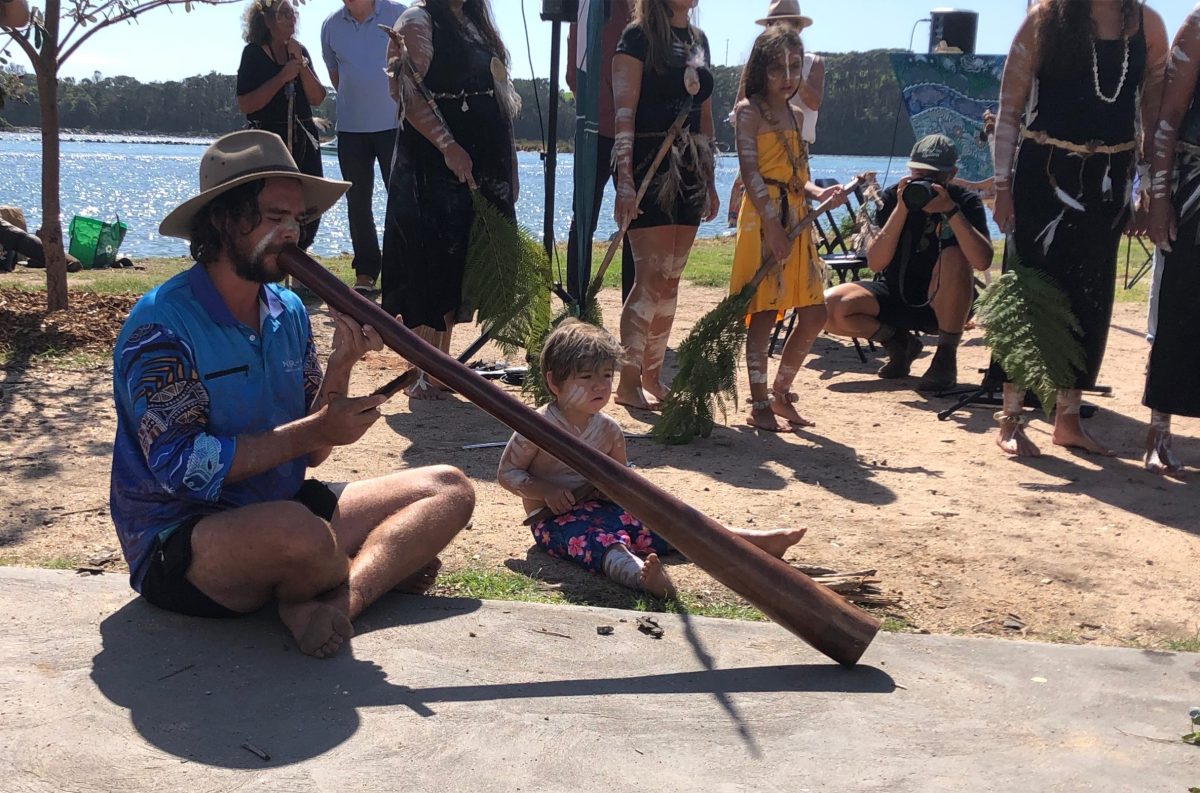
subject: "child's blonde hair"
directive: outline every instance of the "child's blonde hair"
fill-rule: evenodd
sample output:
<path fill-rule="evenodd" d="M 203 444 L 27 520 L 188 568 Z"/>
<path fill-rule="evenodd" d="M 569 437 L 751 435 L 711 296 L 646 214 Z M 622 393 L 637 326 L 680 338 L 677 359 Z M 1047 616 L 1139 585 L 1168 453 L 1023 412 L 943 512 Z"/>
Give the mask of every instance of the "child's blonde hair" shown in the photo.
<path fill-rule="evenodd" d="M 573 318 L 568 318 L 559 324 L 548 336 L 541 352 L 540 367 L 544 377 L 554 376 L 555 381 L 560 382 L 575 374 L 596 371 L 607 365 L 620 365 L 624 356 L 624 349 L 605 329 Z"/>

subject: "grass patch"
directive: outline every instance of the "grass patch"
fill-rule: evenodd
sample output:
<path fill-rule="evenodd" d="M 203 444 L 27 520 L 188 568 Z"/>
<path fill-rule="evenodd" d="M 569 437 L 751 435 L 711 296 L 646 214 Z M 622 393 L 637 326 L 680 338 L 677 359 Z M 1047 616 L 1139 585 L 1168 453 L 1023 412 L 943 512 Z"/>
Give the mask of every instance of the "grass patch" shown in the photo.
<path fill-rule="evenodd" d="M 661 601 L 642 594 L 627 593 L 614 587 L 611 597 L 606 593 L 593 599 L 571 596 L 547 587 L 537 579 L 514 571 L 469 568 L 452 572 L 443 572 L 439 577 L 436 591 L 438 595 L 502 601 L 511 601 L 608 607 L 650 613 L 670 613 L 752 621 L 765 621 L 766 617 L 757 609 L 737 600 L 723 601 L 697 597 L 685 592 L 676 599 Z"/>
<path fill-rule="evenodd" d="M 0 567 L 22 567 L 61 570 L 74 570 L 79 564 L 79 560 L 63 557 L 55 557 L 43 560 L 37 560 L 32 563 L 28 561 L 21 561 L 14 557 L 0 556 Z"/>
<path fill-rule="evenodd" d="M 914 626 L 903 616 L 892 614 L 885 614 L 882 621 L 881 630 L 885 632 L 900 633 L 910 633 L 914 631 Z"/>
<path fill-rule="evenodd" d="M 738 601 L 702 600 L 686 592 L 680 592 L 677 598 L 661 601 L 642 595 L 636 596 L 629 607 L 633 611 L 658 612 L 750 621 L 766 621 L 767 617 L 760 611 L 752 606 Z"/>
<path fill-rule="evenodd" d="M 544 590 L 536 579 L 515 572 L 478 569 L 467 569 L 448 573 L 444 572 L 438 578 L 438 593 L 451 596 L 490 600 L 533 602 L 540 603 L 564 603 L 564 598 L 560 593 Z"/>
<path fill-rule="evenodd" d="M 1195 636 L 1183 638 L 1167 639 L 1162 642 L 1164 648 L 1172 652 L 1179 652 L 1200 653 L 1200 633 Z"/>
<path fill-rule="evenodd" d="M 76 370 L 81 369 L 87 370 L 107 365 L 111 359 L 110 354 L 76 350 L 52 348 L 25 358 L 11 350 L 0 350 L 0 367 L 37 365 L 58 369 Z"/>

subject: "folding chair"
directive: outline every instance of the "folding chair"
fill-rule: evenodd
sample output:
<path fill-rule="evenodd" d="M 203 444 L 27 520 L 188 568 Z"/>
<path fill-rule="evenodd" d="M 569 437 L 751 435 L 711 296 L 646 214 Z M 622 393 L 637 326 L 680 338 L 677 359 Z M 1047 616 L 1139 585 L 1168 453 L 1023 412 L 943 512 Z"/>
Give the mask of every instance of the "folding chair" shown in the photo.
<path fill-rule="evenodd" d="M 818 255 L 837 279 L 838 284 L 861 280 L 859 273 L 867 264 L 866 257 L 852 251 L 842 230 L 841 225 L 844 218 L 854 218 L 865 201 L 861 189 L 856 189 L 850 196 L 840 219 L 830 208 L 814 221 L 812 232 Z M 777 344 L 784 343 L 794 327 L 797 313 L 793 310 L 775 325 L 768 351 L 773 355 Z M 866 364 L 867 359 L 859 339 L 853 337 L 852 342 L 861 361 Z M 828 187 L 839 183 L 836 179 L 816 179 L 813 183 L 820 187 Z M 869 348 L 874 351 L 873 341 L 867 341 Z"/>

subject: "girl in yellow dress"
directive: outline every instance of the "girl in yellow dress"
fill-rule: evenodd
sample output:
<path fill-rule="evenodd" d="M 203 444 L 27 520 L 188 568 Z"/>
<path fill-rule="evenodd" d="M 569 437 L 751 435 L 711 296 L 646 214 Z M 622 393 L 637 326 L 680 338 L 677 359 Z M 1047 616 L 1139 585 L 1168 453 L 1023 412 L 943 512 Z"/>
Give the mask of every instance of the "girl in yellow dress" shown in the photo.
<path fill-rule="evenodd" d="M 802 81 L 803 46 L 797 31 L 773 26 L 757 38 L 742 74 L 745 98 L 735 107 L 737 152 L 745 191 L 738 217 L 736 246 L 730 289 L 735 294 L 751 279 L 766 255 L 775 260 L 775 267 L 761 283 L 749 308 L 746 356 L 752 402 L 748 425 L 777 433 L 815 425 L 796 411 L 797 396 L 790 388 L 827 316 L 823 300 L 824 266 L 816 253 L 810 230 L 805 230 L 795 241 L 789 241 L 788 232 L 807 212 L 807 198 L 819 202 L 843 194 L 840 185 L 822 190 L 810 181 L 806 146 L 800 134 L 803 123 L 802 110 L 791 102 Z M 795 325 L 787 340 L 773 384 L 768 392 L 768 346 L 772 327 L 788 308 L 799 308 Z"/>

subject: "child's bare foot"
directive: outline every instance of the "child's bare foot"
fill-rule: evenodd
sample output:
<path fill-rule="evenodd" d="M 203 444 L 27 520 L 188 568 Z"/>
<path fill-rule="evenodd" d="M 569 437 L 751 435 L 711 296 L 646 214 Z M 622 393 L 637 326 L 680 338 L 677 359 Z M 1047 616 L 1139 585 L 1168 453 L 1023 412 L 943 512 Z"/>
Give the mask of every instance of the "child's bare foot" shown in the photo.
<path fill-rule="evenodd" d="M 807 528 L 785 529 L 787 528 L 758 530 L 742 528 L 730 528 L 731 532 L 775 557 L 782 559 L 788 549 L 799 542 L 807 532 Z"/>
<path fill-rule="evenodd" d="M 393 591 L 403 594 L 422 595 L 428 592 L 435 585 L 442 564 L 439 558 L 436 557 L 427 564 L 394 587 Z"/>
<path fill-rule="evenodd" d="M 1181 476 L 1184 472 L 1184 466 L 1172 450 L 1172 436 L 1169 431 L 1165 432 L 1151 428 L 1147 436 L 1143 462 L 1146 470 L 1160 475 L 1175 476 Z"/>
<path fill-rule="evenodd" d="M 1057 445 L 1081 450 L 1086 452 L 1109 457 L 1115 456 L 1115 452 L 1107 447 L 1090 435 L 1082 425 L 1076 422 L 1071 425 L 1063 426 L 1056 422 L 1052 438 L 1052 442 Z"/>
<path fill-rule="evenodd" d="M 791 432 L 792 428 L 781 425 L 776 418 L 776 413 L 768 406 L 752 407 L 746 421 L 747 425 L 753 428 L 776 433 Z M 754 406 L 762 403 L 753 403 Z"/>
<path fill-rule="evenodd" d="M 317 658 L 326 658 L 336 654 L 343 643 L 353 636 L 353 627 L 345 613 L 331 604 L 315 600 L 293 604 L 280 604 L 278 610 L 280 618 L 291 632 L 302 652 Z"/>
<path fill-rule="evenodd" d="M 656 553 L 650 553 L 644 560 L 640 575 L 640 586 L 644 591 L 661 599 L 675 597 L 677 591 L 669 578 L 661 561 Z"/>
<path fill-rule="evenodd" d="M 807 419 L 797 412 L 794 406 L 799 400 L 799 396 L 795 392 L 773 389 L 774 399 L 771 404 L 771 408 L 774 414 L 782 418 L 796 428 L 815 427 L 816 423 Z"/>
<path fill-rule="evenodd" d="M 1025 434 L 1023 425 L 1020 417 L 999 413 L 995 416 L 1000 426 L 996 441 L 997 445 L 1006 453 L 1013 456 L 1035 458 L 1042 456 L 1040 450 Z"/>

